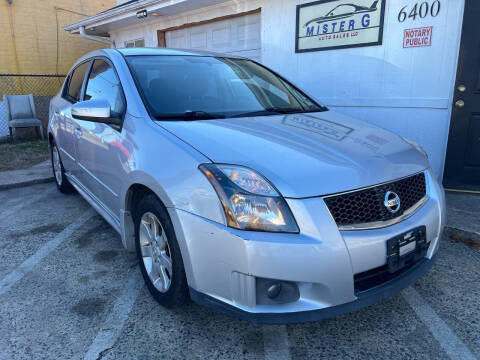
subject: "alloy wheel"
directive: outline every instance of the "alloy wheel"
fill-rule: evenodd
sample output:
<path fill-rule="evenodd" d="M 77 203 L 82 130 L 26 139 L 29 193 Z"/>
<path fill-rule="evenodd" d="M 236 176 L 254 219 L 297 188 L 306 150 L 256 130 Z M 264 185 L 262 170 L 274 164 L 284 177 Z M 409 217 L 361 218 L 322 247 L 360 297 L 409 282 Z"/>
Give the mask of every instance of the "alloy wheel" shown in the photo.
<path fill-rule="evenodd" d="M 59 153 L 57 148 L 54 144 L 52 151 L 52 160 L 54 173 L 57 184 L 60 186 L 62 185 L 62 171 Z"/>
<path fill-rule="evenodd" d="M 139 237 L 141 253 L 145 268 L 150 280 L 157 290 L 163 293 L 167 292 L 171 286 L 172 278 L 172 261 L 170 248 L 166 234 L 158 218 L 152 212 L 146 212 L 142 217 L 140 222 Z"/>

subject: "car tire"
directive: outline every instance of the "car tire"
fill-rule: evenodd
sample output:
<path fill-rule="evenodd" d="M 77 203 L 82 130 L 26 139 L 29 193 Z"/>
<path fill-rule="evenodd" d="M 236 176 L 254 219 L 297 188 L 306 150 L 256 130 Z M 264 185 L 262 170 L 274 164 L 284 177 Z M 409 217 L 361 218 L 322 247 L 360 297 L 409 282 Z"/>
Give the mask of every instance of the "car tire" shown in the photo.
<path fill-rule="evenodd" d="M 55 182 L 59 191 L 66 194 L 74 192 L 74 188 L 73 188 L 65 174 L 65 170 L 63 166 L 58 148 L 54 140 L 53 139 L 50 147 L 50 151 L 52 167 Z"/>
<path fill-rule="evenodd" d="M 173 225 L 166 209 L 160 201 L 155 195 L 148 195 L 139 202 L 135 212 L 135 228 L 136 250 L 137 256 L 143 277 L 149 291 L 157 302 L 166 307 L 170 307 L 183 304 L 188 298 L 188 289 L 182 256 L 174 231 Z"/>

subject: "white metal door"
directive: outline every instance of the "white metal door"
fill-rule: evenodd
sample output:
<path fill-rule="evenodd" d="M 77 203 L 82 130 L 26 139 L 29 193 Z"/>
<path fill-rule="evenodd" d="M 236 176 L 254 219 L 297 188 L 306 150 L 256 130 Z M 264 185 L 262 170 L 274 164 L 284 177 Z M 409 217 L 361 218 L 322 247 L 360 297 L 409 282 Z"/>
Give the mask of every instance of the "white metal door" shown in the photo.
<path fill-rule="evenodd" d="M 261 18 L 259 13 L 257 13 L 234 18 L 186 28 L 178 30 L 169 31 L 165 32 L 166 46 L 170 48 L 184 48 L 191 49 L 206 50 L 236 55 L 247 57 L 259 61 L 261 60 L 261 29 L 260 25 Z"/>

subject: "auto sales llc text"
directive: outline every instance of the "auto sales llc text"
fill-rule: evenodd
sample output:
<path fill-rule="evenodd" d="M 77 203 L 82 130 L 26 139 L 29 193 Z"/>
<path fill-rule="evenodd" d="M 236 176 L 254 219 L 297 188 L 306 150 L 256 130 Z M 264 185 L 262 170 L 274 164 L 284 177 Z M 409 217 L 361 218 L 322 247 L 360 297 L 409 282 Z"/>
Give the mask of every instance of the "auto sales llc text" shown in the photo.
<path fill-rule="evenodd" d="M 355 19 L 349 19 L 351 20 L 346 20 L 335 22 L 326 23 L 322 25 L 314 25 L 307 27 L 306 37 L 328 34 L 332 34 L 341 32 L 350 31 L 358 29 L 359 28 L 355 28 L 356 23 Z M 365 14 L 361 19 L 361 28 L 368 28 L 370 25 L 370 14 Z M 350 33 L 345 36 L 337 36 L 340 37 L 356 36 Z"/>

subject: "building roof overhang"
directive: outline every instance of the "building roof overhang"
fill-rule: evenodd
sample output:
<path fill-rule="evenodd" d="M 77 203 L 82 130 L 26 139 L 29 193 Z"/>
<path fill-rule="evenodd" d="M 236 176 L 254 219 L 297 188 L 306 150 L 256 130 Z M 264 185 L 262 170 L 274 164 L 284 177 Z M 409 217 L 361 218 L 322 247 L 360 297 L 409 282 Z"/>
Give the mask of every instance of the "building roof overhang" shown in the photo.
<path fill-rule="evenodd" d="M 81 27 L 84 27 L 87 34 L 91 35 L 108 37 L 111 31 L 131 25 L 144 23 L 166 16 L 170 16 L 208 6 L 225 2 L 229 0 L 132 0 L 115 7 L 86 18 L 64 26 L 63 29 L 73 34 L 79 33 Z M 147 9 L 147 17 L 141 19 L 137 18 L 137 12 Z M 151 14 L 157 14 L 155 17 Z"/>

